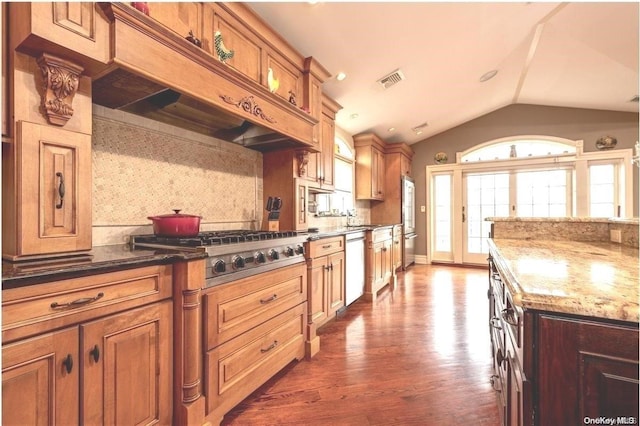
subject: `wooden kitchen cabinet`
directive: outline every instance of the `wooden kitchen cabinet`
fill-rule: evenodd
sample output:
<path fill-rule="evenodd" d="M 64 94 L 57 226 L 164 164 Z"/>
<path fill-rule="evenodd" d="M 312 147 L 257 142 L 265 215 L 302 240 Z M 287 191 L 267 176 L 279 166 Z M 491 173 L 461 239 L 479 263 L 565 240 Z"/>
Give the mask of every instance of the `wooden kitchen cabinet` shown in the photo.
<path fill-rule="evenodd" d="M 9 157 L 4 159 L 4 169 L 3 214 L 3 257 L 13 260 L 27 258 L 90 250 L 92 245 L 91 232 L 91 135 L 20 121 L 17 126 L 16 140 L 12 146 L 4 148 Z"/>
<path fill-rule="evenodd" d="M 377 135 L 370 133 L 353 136 L 356 155 L 356 199 L 361 200 L 376 200 L 381 201 L 385 199 L 385 144 Z"/>
<path fill-rule="evenodd" d="M 307 326 L 307 272 L 304 262 L 206 289 L 203 293 L 204 317 L 204 393 L 206 397 L 206 419 L 218 425 L 227 412 L 293 360 L 304 358 Z"/>
<path fill-rule="evenodd" d="M 375 301 L 380 290 L 388 284 L 392 290 L 395 285 L 395 270 L 393 262 L 393 229 L 390 225 L 389 227 L 382 227 L 367 231 L 366 236 L 366 253 L 365 262 L 366 274 L 364 296 L 365 300 L 370 301 Z"/>
<path fill-rule="evenodd" d="M 303 77 L 303 106 L 311 116 L 320 122 L 322 117 L 322 83 L 332 75 L 313 57 L 309 57 L 305 59 Z M 321 137 L 321 124 L 316 124 L 313 130 L 313 142 L 315 148 L 319 148 Z M 317 179 L 317 166 L 315 164 L 309 166 L 308 175 L 309 179 L 313 180 Z M 310 162 L 316 160 L 315 156 L 313 159 L 309 159 Z"/>
<path fill-rule="evenodd" d="M 81 349 L 83 368 L 82 381 L 83 387 L 81 420 L 83 424 L 170 424 L 172 417 L 172 301 L 167 301 L 132 310 L 80 325 L 81 335 Z"/>
<path fill-rule="evenodd" d="M 412 158 L 414 153 L 411 147 L 405 143 L 385 144 L 384 159 L 385 163 L 384 178 L 384 200 L 371 202 L 370 217 L 372 223 L 381 224 L 394 224 L 403 223 L 402 206 L 403 191 L 402 180 L 402 176 L 410 176 Z"/>
<path fill-rule="evenodd" d="M 402 243 L 404 238 L 403 229 L 402 225 L 393 225 L 393 248 L 392 250 L 393 254 L 392 259 L 393 269 L 396 271 L 402 268 L 403 264 L 402 253 Z"/>
<path fill-rule="evenodd" d="M 171 265 L 133 269 L 3 290 L 2 305 L 3 383 L 3 408 L 11 407 L 11 411 L 3 411 L 4 423 L 15 413 L 18 424 L 112 424 L 151 423 L 170 424 L 172 420 L 172 353 L 173 349 L 172 312 L 172 288 Z M 24 411 L 16 411 L 16 407 L 24 407 Z"/>
<path fill-rule="evenodd" d="M 613 418 L 638 419 L 639 349 L 639 332 L 636 324 L 541 311 L 524 310 L 513 303 L 513 297 L 506 283 L 505 273 L 497 268 L 492 251 L 489 258 L 489 326 L 493 360 L 492 384 L 496 393 L 503 425 L 515 426 L 526 425 L 540 426 L 562 424 L 581 424 L 586 417 L 596 419 L 603 416 Z M 561 392 L 548 392 L 556 388 Z"/>
<path fill-rule="evenodd" d="M 282 198 L 282 206 L 278 221 L 279 229 L 286 230 L 306 231 L 308 227 L 307 207 L 309 188 L 309 180 L 294 177 L 294 170 L 297 166 L 296 153 L 292 150 L 270 152 L 263 154 L 263 202 L 265 207 L 269 196 Z M 263 210 L 263 224 L 262 229 L 268 230 L 268 212 Z"/>
<path fill-rule="evenodd" d="M 65 425 L 78 424 L 80 363 L 78 343 L 79 339 L 78 328 L 74 327 L 63 330 L 47 333 L 7 345 L 3 345 L 2 352 L 2 416 L 3 424 L 12 425 L 26 424 L 35 425 L 48 425 L 52 424 Z"/>
<path fill-rule="evenodd" d="M 334 317 L 337 311 L 345 305 L 345 243 L 344 236 L 336 236 L 307 242 L 305 250 L 307 256 L 308 284 L 308 311 L 309 325 L 307 349 L 307 354 L 310 358 L 315 355 L 319 350 L 320 341 L 316 331 Z"/>
<path fill-rule="evenodd" d="M 31 53 L 40 53 L 44 51 L 77 61 L 83 62 L 89 70 L 94 71 L 108 63 L 110 52 L 109 38 L 110 32 L 108 22 L 99 11 L 99 6 L 94 2 L 25 2 L 10 4 L 9 9 L 11 16 L 11 32 L 14 44 L 19 50 Z"/>

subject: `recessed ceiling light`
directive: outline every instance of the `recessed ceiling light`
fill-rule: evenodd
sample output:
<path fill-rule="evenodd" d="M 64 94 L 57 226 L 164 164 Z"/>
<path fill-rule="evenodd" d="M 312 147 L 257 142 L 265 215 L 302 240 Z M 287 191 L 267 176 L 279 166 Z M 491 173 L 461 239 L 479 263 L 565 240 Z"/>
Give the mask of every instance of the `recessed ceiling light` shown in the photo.
<path fill-rule="evenodd" d="M 395 127 L 390 127 L 389 129 L 388 127 L 388 132 L 394 132 L 396 130 Z"/>
<path fill-rule="evenodd" d="M 415 132 L 417 136 L 418 135 L 419 135 L 423 133 L 422 130 L 419 130 Z"/>
<path fill-rule="evenodd" d="M 482 75 L 479 80 L 481 82 L 485 82 L 493 78 L 498 72 L 498 70 L 491 70 Z"/>
<path fill-rule="evenodd" d="M 359 114 L 355 113 L 351 114 L 350 117 L 351 119 L 355 119 L 359 117 Z"/>
<path fill-rule="evenodd" d="M 343 72 L 341 72 L 337 74 L 336 78 L 338 81 L 342 81 L 346 78 L 346 74 Z"/>

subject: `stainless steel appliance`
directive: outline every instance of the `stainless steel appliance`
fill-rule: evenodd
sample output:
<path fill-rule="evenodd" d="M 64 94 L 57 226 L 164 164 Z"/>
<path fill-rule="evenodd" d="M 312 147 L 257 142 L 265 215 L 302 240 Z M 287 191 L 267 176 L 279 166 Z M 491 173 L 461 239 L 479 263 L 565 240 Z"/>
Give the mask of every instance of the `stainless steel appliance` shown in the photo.
<path fill-rule="evenodd" d="M 402 220 L 404 232 L 403 251 L 403 269 L 405 269 L 412 264 L 415 263 L 415 240 L 417 236 L 415 232 L 415 212 L 416 208 L 415 203 L 415 183 L 410 177 L 404 176 L 402 178 Z"/>
<path fill-rule="evenodd" d="M 345 259 L 345 302 L 348 306 L 364 294 L 365 274 L 365 231 L 346 233 Z"/>
<path fill-rule="evenodd" d="M 140 247 L 179 250 L 197 252 L 206 252 L 208 256 L 205 276 L 206 280 L 205 288 L 305 261 L 304 252 L 304 242 L 309 238 L 307 234 L 294 231 L 267 231 L 233 230 L 224 231 L 203 232 L 192 238 L 160 237 L 155 235 L 131 235 L 130 242 L 133 248 Z"/>

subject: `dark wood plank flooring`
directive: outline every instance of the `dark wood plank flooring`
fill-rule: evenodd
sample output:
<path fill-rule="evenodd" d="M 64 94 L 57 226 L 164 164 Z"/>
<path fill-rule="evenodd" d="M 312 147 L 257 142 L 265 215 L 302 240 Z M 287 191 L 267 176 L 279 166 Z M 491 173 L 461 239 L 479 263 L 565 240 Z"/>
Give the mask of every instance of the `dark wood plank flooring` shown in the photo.
<path fill-rule="evenodd" d="M 428 265 L 417 265 L 399 275 L 399 283 L 394 291 L 384 290 L 374 304 L 358 300 L 350 306 L 343 315 L 320 330 L 322 350 L 312 360 L 292 363 L 226 415 L 222 425 L 500 425 L 496 398 L 489 382 L 491 357 L 488 331 L 487 271 L 482 269 Z"/>

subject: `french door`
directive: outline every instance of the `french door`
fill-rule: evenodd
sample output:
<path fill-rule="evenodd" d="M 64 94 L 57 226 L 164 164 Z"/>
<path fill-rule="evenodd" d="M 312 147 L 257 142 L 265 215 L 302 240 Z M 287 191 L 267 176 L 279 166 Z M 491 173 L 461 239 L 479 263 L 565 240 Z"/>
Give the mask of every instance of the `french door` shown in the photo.
<path fill-rule="evenodd" d="M 446 173 L 434 173 L 431 178 L 431 211 L 432 249 L 430 257 L 432 261 L 477 264 L 485 264 L 488 251 L 488 241 L 490 234 L 491 222 L 484 220 L 489 217 L 507 217 L 511 216 L 534 217 L 563 217 L 572 215 L 573 203 L 572 167 L 551 169 L 546 168 L 530 169 L 478 170 L 467 171 L 457 170 Z"/>

